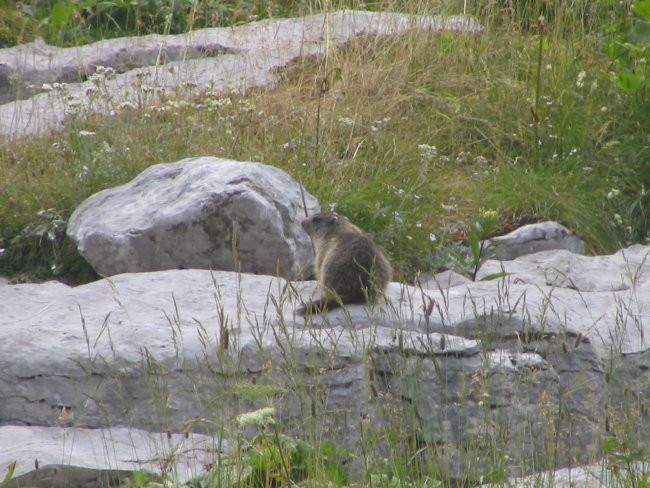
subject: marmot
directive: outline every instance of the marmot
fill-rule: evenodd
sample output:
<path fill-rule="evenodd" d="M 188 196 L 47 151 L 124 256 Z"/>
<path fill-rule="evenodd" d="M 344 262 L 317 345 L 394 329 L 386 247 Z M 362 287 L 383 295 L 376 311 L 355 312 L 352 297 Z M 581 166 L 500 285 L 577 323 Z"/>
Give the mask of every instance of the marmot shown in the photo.
<path fill-rule="evenodd" d="M 318 213 L 302 221 L 301 225 L 311 238 L 315 250 L 314 265 L 314 272 L 321 288 L 321 299 L 309 303 L 297 312 L 302 315 L 325 311 L 338 307 L 342 304 L 372 302 L 384 291 L 392 275 L 392 268 L 387 258 L 370 237 L 365 234 L 345 217 L 334 213 Z"/>

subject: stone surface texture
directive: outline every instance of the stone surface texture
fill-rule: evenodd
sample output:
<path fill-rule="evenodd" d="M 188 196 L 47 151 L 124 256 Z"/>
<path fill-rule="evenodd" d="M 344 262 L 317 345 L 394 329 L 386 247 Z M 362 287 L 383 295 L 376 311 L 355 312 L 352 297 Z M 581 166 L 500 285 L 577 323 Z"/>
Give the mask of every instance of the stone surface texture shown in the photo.
<path fill-rule="evenodd" d="M 213 437 L 193 433 L 181 434 L 151 433 L 137 429 L 120 427 L 104 429 L 94 429 L 5 425 L 0 428 L 0 439 L 12 439 L 12 444 L 0 442 L 0 459 L 16 461 L 14 486 L 32 486 L 47 475 L 56 481 L 46 486 L 90 487 L 95 488 L 102 486 L 118 486 L 115 482 L 107 483 L 101 472 L 94 471 L 98 467 L 112 471 L 110 477 L 126 477 L 127 473 L 137 471 L 154 474 L 171 472 L 178 481 L 186 481 L 201 475 L 206 464 L 212 461 L 217 453 L 225 448 L 216 444 Z M 0 469 L 4 469 L 8 463 L 3 463 Z M 71 466 L 87 469 L 70 469 Z M 5 474 L 0 470 L 0 477 Z"/>
<path fill-rule="evenodd" d="M 547 221 L 523 226 L 505 235 L 493 238 L 488 241 L 492 258 L 499 260 L 511 260 L 521 256 L 528 255 L 549 250 L 566 250 L 578 254 L 584 254 L 584 242 L 564 226 L 556 222 Z"/>
<path fill-rule="evenodd" d="M 647 479 L 650 472 L 650 462 L 632 462 L 604 460 L 601 463 L 541 472 L 526 477 L 509 479 L 507 483 L 501 484 L 481 485 L 485 488 L 495 488 L 501 486 L 507 486 L 511 488 L 536 488 L 542 486 L 558 488 L 595 488 L 617 486 L 624 486 L 628 483 L 633 484 Z"/>
<path fill-rule="evenodd" d="M 102 191 L 90 197 L 77 208 L 69 220 L 67 233 L 77 243 L 79 251 L 101 276 L 111 276 L 120 273 L 195 268 L 249 272 L 295 278 L 313 255 L 310 239 L 300 226 L 301 215 L 317 213 L 320 209 L 318 201 L 282 170 L 257 163 L 202 157 L 151 166 L 128 184 Z"/>
<path fill-rule="evenodd" d="M 509 459 L 510 473 L 518 476 L 520 466 L 542 466 L 555 458 L 558 467 L 591 461 L 604 435 L 631 427 L 636 444 L 650 445 L 650 420 L 647 415 L 650 379 L 648 360 L 650 328 L 650 247 L 633 246 L 610 256 L 585 257 L 564 252 L 542 253 L 503 263 L 487 262 L 486 267 L 511 266 L 505 279 L 426 288 L 390 283 L 386 302 L 371 307 L 356 305 L 307 319 L 296 316 L 295 310 L 317 290 L 314 282 L 288 282 L 282 278 L 200 270 L 176 270 L 118 275 L 72 289 L 60 283 L 0 285 L 0 426 L 48 426 L 68 431 L 120 427 L 158 432 L 193 432 L 214 437 L 233 432 L 232 418 L 239 412 L 258 408 L 260 403 L 235 396 L 235 384 L 277 385 L 285 390 L 273 398 L 281 432 L 329 441 L 358 456 L 347 465 L 351 473 L 363 473 L 362 467 L 393 452 L 417 445 L 423 461 L 436 462 L 450 477 L 481 476 L 487 468 L 476 450 L 496 449 Z M 571 280 L 544 281 L 549 271 L 569 262 Z M 18 436 L 0 441 L 2 448 L 21 442 Z M 10 448 L 1 459 L 0 465 L 12 461 Z M 62 410 L 69 424 L 60 427 Z"/>
<path fill-rule="evenodd" d="M 412 29 L 479 33 L 482 27 L 474 20 L 466 17 L 429 17 L 400 14 L 344 10 L 301 18 L 265 20 L 232 28 L 203 29 L 180 35 L 154 35 L 101 41 L 90 45 L 63 49 L 46 45 L 41 41 L 21 46 L 0 50 L 0 111 L 0 135 L 22 136 L 60 129 L 68 118 L 76 114 L 89 112 L 112 113 L 128 107 L 142 107 L 155 103 L 163 97 L 187 97 L 205 91 L 225 93 L 242 92 L 251 88 L 274 85 L 277 80 L 277 70 L 299 57 L 324 54 L 329 49 L 338 47 L 361 35 L 393 35 Z M 116 75 L 96 77 L 98 66 L 113 68 Z M 44 92 L 34 93 L 45 84 Z M 66 86 L 54 85 L 66 81 Z"/>

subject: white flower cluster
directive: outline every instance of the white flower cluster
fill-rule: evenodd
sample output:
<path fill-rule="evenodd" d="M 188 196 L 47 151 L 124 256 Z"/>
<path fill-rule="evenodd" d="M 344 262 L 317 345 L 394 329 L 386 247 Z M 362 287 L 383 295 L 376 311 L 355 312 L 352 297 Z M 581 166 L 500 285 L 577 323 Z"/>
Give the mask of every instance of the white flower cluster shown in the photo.
<path fill-rule="evenodd" d="M 263 427 L 275 424 L 274 416 L 276 412 L 276 409 L 272 407 L 266 407 L 254 411 L 240 414 L 236 418 L 236 423 L 239 427 L 254 426 Z"/>
<path fill-rule="evenodd" d="M 337 120 L 341 128 L 345 129 L 354 127 L 355 123 L 356 122 L 352 119 L 348 117 L 341 117 Z"/>
<path fill-rule="evenodd" d="M 420 144 L 416 147 L 418 147 L 418 151 L 420 156 L 420 160 L 425 163 L 431 163 L 435 161 L 438 156 L 438 152 L 436 147 L 428 144 Z"/>

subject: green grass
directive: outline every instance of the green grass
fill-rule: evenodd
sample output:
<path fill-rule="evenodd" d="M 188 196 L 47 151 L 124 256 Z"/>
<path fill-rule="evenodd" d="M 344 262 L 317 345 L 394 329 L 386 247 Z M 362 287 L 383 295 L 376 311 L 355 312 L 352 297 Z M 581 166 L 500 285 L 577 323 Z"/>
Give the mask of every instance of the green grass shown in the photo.
<path fill-rule="evenodd" d="M 374 236 L 390 255 L 400 278 L 411 279 L 416 273 L 444 268 L 446 248 L 465 239 L 481 208 L 499 210 L 499 233 L 522 224 L 547 219 L 559 220 L 585 239 L 589 253 L 606 253 L 630 242 L 647 240 L 650 178 L 650 109 L 646 93 L 629 94 L 619 88 L 614 78 L 619 66 L 606 55 L 603 47 L 614 20 L 627 15 L 617 3 L 600 2 L 587 13 L 570 8 L 577 1 L 555 7 L 541 32 L 530 10 L 544 2 L 519 2 L 519 10 L 503 12 L 496 3 L 468 2 L 467 8 L 487 27 L 481 36 L 411 32 L 396 38 L 362 38 L 324 58 L 300 60 L 285 70 L 279 88 L 218 99 L 205 94 L 187 102 L 171 100 L 163 106 L 125 112 L 113 117 L 78 117 L 60 134 L 26 140 L 4 140 L 0 146 L 0 171 L 4 176 L 0 196 L 0 248 L 6 249 L 0 272 L 45 277 L 55 274 L 71 281 L 90 279 L 69 242 L 51 230 L 53 220 L 37 213 L 44 209 L 64 221 L 82 200 L 98 190 L 126 182 L 150 165 L 196 155 L 210 155 L 262 162 L 285 169 L 319 199 L 324 207 L 336 208 Z M 457 13 L 463 10 L 462 1 L 429 7 L 426 2 L 390 2 L 379 6 L 423 13 Z M 422 153 L 424 144 L 436 147 L 437 156 L 428 158 Z M 91 138 L 80 135 L 82 130 L 96 133 Z"/>

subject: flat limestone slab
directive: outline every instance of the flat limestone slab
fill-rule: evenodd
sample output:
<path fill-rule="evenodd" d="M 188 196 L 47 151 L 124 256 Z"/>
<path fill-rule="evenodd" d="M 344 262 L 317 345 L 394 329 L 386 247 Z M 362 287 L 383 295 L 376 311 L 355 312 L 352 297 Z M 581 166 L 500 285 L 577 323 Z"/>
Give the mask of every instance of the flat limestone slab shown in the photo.
<path fill-rule="evenodd" d="M 402 419 L 387 412 L 416 410 L 425 441 L 465 446 L 467 436 L 503 420 L 499 438 L 516 468 L 529 462 L 521 456 L 544 449 L 547 441 L 560 448 L 559 461 L 588 462 L 598 446 L 609 409 L 623 409 L 630 390 L 644 402 L 650 393 L 648 365 L 650 326 L 650 246 L 633 246 L 610 256 L 579 256 L 564 252 L 544 253 L 507 262 L 511 274 L 500 280 L 462 283 L 446 288 L 438 282 L 433 289 L 390 283 L 386 301 L 372 306 L 354 305 L 305 319 L 296 315 L 296 309 L 316 292 L 315 282 L 292 282 L 271 276 L 191 270 L 123 274 L 74 288 L 59 283 L 0 285 L 0 424 L 59 426 L 62 411 L 70 413 L 75 429 L 128 428 L 159 432 L 191 432 L 232 435 L 235 415 L 257 407 L 234 394 L 240 383 L 279 386 L 278 410 L 284 432 L 303 436 L 306 418 L 315 420 L 316 434 L 359 456 L 366 431 L 357 419 L 368 418 L 368 427 Z M 462 449 L 448 452 L 445 460 L 452 478 L 467 472 Z M 492 421 L 483 425 L 485 402 L 479 388 L 467 391 L 466 384 L 485 381 Z M 639 438 L 650 439 L 650 420 L 646 417 L 638 428 Z M 557 414 L 559 401 L 570 414 L 570 423 Z M 558 423 L 558 438 L 549 438 L 548 423 Z M 467 417 L 463 422 L 447 422 L 456 418 L 460 403 Z M 0 443 L 11 451 L 14 438 L 1 436 Z M 560 268 L 570 279 L 560 280 L 549 271 Z"/>
<path fill-rule="evenodd" d="M 5 67 L 2 72 L 7 79 L 27 78 L 24 84 L 46 85 L 47 90 L 29 98 L 0 105 L 0 135 L 16 137 L 50 132 L 61 128 L 70 115 L 91 112 L 109 114 L 127 107 L 144 107 L 157 102 L 161 96 L 172 94 L 180 98 L 193 96 L 200 92 L 239 93 L 251 88 L 275 85 L 277 79 L 275 71 L 300 57 L 322 54 L 361 35 L 393 35 L 411 29 L 479 33 L 482 27 L 473 19 L 465 17 L 429 17 L 400 14 L 345 10 L 293 19 L 266 20 L 232 28 L 218 28 L 199 30 L 182 35 L 168 36 L 158 35 L 102 41 L 83 47 L 62 49 L 36 43 L 0 50 L 0 65 Z M 54 87 L 54 83 L 77 77 L 84 79 L 94 74 L 97 66 L 103 64 L 113 68 L 117 74 L 97 81 L 90 80 Z"/>
<path fill-rule="evenodd" d="M 41 476 L 50 476 L 68 481 L 71 486 L 79 486 L 73 480 L 80 476 L 87 480 L 100 474 L 93 472 L 104 470 L 139 471 L 156 475 L 164 475 L 180 483 L 204 473 L 204 467 L 214 461 L 216 453 L 225 449 L 225 445 L 217 446 L 218 441 L 211 437 L 193 433 L 181 434 L 151 433 L 136 429 L 121 427 L 105 429 L 91 429 L 67 427 L 9 426 L 1 426 L 0 439 L 11 439 L 11 444 L 0 442 L 0 470 L 16 462 L 14 478 L 36 470 L 37 464 L 43 472 Z M 88 470 L 75 470 L 70 467 L 88 468 Z M 0 471 L 0 479 L 6 472 Z"/>

